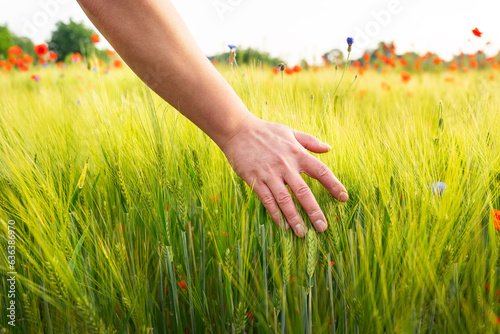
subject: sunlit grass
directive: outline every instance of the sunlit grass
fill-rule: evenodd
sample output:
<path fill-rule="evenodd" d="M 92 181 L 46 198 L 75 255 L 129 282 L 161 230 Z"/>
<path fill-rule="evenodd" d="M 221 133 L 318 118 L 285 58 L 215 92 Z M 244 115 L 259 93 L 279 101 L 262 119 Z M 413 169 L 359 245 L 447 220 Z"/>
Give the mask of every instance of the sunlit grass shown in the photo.
<path fill-rule="evenodd" d="M 220 68 L 252 112 L 267 120 L 279 122 L 314 135 L 334 147 L 330 153 L 317 156 L 328 165 L 349 190 L 350 202 L 340 205 L 318 182 L 305 177 L 330 222 L 327 232 L 301 239 L 277 228 L 249 188 L 236 176 L 215 144 L 185 118 L 153 94 L 127 70 L 114 71 L 107 75 L 73 67 L 63 73 L 58 69 L 40 69 L 41 82 L 34 82 L 24 73 L 0 74 L 0 208 L 2 249 L 6 250 L 7 221 L 15 219 L 17 230 L 16 255 L 17 273 L 17 326 L 13 331 L 2 315 L 0 325 L 14 332 L 38 333 L 139 332 L 178 333 L 188 332 L 288 332 L 292 333 L 355 332 L 495 332 L 500 306 L 497 300 L 500 238 L 493 225 L 492 208 L 500 209 L 500 149 L 498 80 L 489 80 L 489 72 L 414 74 L 411 82 L 403 84 L 398 73 L 365 73 L 348 89 L 356 74 L 348 70 L 335 98 L 330 95 L 334 70 L 306 71 L 283 78 L 256 67 Z M 6 278 L 1 279 L 1 314 L 8 303 Z M 437 180 L 448 184 L 442 195 L 429 188 Z M 0 256 L 3 273 L 8 271 L 5 250 Z M 382 90 L 382 81 L 391 87 Z"/>

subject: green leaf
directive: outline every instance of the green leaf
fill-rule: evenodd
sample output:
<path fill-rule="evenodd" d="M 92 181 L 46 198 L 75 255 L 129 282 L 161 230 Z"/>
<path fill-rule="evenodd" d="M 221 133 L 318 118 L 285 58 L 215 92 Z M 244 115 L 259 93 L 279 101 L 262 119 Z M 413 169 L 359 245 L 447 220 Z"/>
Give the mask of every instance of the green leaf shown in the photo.
<path fill-rule="evenodd" d="M 88 229 L 88 227 L 84 232 L 80 238 L 80 239 L 73 252 L 72 258 L 71 259 L 69 263 L 69 269 L 72 274 L 74 271 L 76 259 L 78 256 L 80 252 L 81 247 L 85 239 Z"/>

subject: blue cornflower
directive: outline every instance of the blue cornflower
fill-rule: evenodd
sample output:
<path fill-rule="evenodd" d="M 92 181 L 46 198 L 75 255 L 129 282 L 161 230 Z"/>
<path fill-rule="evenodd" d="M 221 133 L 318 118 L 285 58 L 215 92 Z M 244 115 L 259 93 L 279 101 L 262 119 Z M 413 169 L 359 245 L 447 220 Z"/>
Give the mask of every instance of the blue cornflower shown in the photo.
<path fill-rule="evenodd" d="M 447 187 L 446 183 L 438 181 L 436 182 L 435 182 L 430 185 L 431 190 L 435 196 L 436 195 L 442 196 L 445 191 L 446 187 Z"/>
<path fill-rule="evenodd" d="M 235 58 L 236 56 L 236 46 L 234 45 L 230 45 L 229 43 L 228 47 L 230 48 L 230 56 L 231 54 L 232 58 Z M 232 63 L 234 60 L 235 59 L 231 59 L 230 61 L 231 65 Z"/>
<path fill-rule="evenodd" d="M 348 37 L 347 40 L 348 48 L 348 52 L 350 52 L 352 48 L 352 44 L 354 43 L 354 39 L 352 37 Z"/>

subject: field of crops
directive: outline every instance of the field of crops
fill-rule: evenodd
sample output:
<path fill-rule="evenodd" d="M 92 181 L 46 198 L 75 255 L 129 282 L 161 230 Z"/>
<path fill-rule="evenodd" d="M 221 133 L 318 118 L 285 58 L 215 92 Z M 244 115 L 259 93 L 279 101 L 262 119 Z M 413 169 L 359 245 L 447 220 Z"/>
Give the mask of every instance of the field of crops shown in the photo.
<path fill-rule="evenodd" d="M 500 261 L 500 181 L 500 76 L 495 69 L 412 71 L 403 75 L 396 69 L 382 71 L 326 66 L 274 74 L 269 67 L 217 65 L 254 115 L 315 135 L 334 148 L 329 153 L 316 156 L 325 162 L 347 188 L 350 200 L 339 204 L 318 182 L 305 176 L 329 222 L 327 231 L 319 234 L 311 227 L 303 240 L 275 225 L 252 190 L 235 175 L 221 151 L 207 136 L 148 89 L 127 68 L 90 70 L 79 62 L 65 67 L 35 67 L 32 72 L 0 73 L 0 266 L 4 275 L 0 284 L 0 327 L 14 333 L 244 333 L 467 333 L 498 331 L 500 320 L 499 275 Z M 7 326 L 8 284 L 6 272 L 16 271 L 17 327 Z M 9 269 L 7 249 L 9 233 L 15 233 L 15 270 Z"/>

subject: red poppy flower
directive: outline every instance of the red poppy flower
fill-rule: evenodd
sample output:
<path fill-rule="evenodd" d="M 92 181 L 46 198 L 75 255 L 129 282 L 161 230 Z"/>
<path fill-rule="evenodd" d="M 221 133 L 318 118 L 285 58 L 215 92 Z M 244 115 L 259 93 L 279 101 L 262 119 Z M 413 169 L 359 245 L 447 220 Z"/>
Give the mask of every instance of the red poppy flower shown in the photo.
<path fill-rule="evenodd" d="M 96 34 L 92 34 L 91 37 L 92 42 L 95 43 L 99 43 L 100 41 L 100 37 Z"/>
<path fill-rule="evenodd" d="M 411 79 L 411 74 L 405 71 L 402 71 L 401 74 L 402 81 L 405 83 L 409 82 Z"/>
<path fill-rule="evenodd" d="M 370 58 L 370 54 L 366 53 L 365 53 L 363 57 L 364 61 L 364 62 L 368 63 L 369 62 L 371 57 Z"/>
<path fill-rule="evenodd" d="M 123 62 L 119 59 L 115 59 L 113 62 L 114 67 L 117 68 L 122 68 L 123 66 Z"/>
<path fill-rule="evenodd" d="M 359 61 L 355 61 L 354 60 L 353 65 L 355 68 L 359 68 L 361 65 Z"/>
<path fill-rule="evenodd" d="M 277 75 L 279 73 L 279 69 L 275 67 L 273 68 L 272 69 L 273 74 Z"/>
<path fill-rule="evenodd" d="M 41 57 L 45 56 L 48 52 L 48 48 L 46 44 L 39 44 L 41 45 L 36 45 L 34 48 L 35 52 L 37 56 Z"/>
<path fill-rule="evenodd" d="M 294 73 L 294 70 L 290 68 L 286 68 L 284 72 L 286 73 L 284 74 L 291 75 Z"/>
<path fill-rule="evenodd" d="M 80 62 L 82 58 L 81 54 L 77 52 L 77 53 L 72 54 L 71 57 L 72 62 Z"/>
<path fill-rule="evenodd" d="M 214 203 L 218 203 L 220 199 L 220 194 L 216 194 L 212 196 L 210 196 L 210 201 Z"/>
<path fill-rule="evenodd" d="M 34 74 L 30 76 L 32 77 L 31 78 L 32 80 L 37 82 L 41 80 L 39 79 L 41 79 L 39 75 Z"/>
<path fill-rule="evenodd" d="M 27 72 L 29 69 L 25 64 L 24 62 L 19 62 L 18 61 L 17 66 L 19 69 L 20 70 L 23 72 Z"/>
<path fill-rule="evenodd" d="M 23 58 L 24 62 L 27 64 L 31 64 L 33 63 L 33 59 L 29 54 L 25 54 Z"/>
<path fill-rule="evenodd" d="M 302 71 L 302 67 L 298 66 L 300 65 L 296 65 L 293 67 L 293 71 L 299 73 L 297 72 L 301 72 Z"/>
<path fill-rule="evenodd" d="M 11 70 L 12 64 L 8 63 L 5 62 L 2 68 L 2 71 L 5 72 L 9 72 Z"/>
<path fill-rule="evenodd" d="M 58 57 L 56 53 L 52 51 L 51 50 L 48 54 L 48 57 L 49 61 L 57 61 Z"/>
<path fill-rule="evenodd" d="M 400 58 L 399 61 L 402 67 L 403 66 L 407 66 L 407 62 L 405 58 Z"/>
<path fill-rule="evenodd" d="M 456 64 L 452 63 L 453 64 L 450 64 L 449 68 L 451 71 L 455 71 L 459 68 L 458 67 Z"/>
<path fill-rule="evenodd" d="M 13 46 L 8 49 L 8 54 L 11 55 L 21 57 L 22 55 L 22 49 L 18 46 Z"/>
<path fill-rule="evenodd" d="M 441 59 L 439 57 L 435 57 L 434 59 L 433 57 L 433 62 L 435 65 L 439 65 L 441 63 Z"/>
<path fill-rule="evenodd" d="M 251 311 L 247 314 L 249 316 L 247 317 L 251 320 L 249 321 L 252 321 L 254 320 L 254 316 L 252 311 Z"/>
<path fill-rule="evenodd" d="M 477 27 L 473 30 L 472 31 L 475 36 L 480 37 L 482 36 L 482 32 L 479 31 Z"/>
<path fill-rule="evenodd" d="M 115 55 L 115 51 L 109 49 L 108 48 L 106 52 L 108 56 L 113 57 Z"/>
<path fill-rule="evenodd" d="M 185 280 L 182 280 L 178 282 L 179 287 L 182 289 L 187 289 L 187 284 Z"/>
<path fill-rule="evenodd" d="M 414 66 L 416 71 L 418 71 L 420 67 L 420 61 L 418 58 L 415 62 L 415 65 Z"/>
<path fill-rule="evenodd" d="M 367 94 L 367 90 L 360 90 L 358 93 L 359 97 L 363 97 Z"/>
<path fill-rule="evenodd" d="M 493 209 L 493 217 L 494 225 L 496 230 L 500 231 L 500 210 Z"/>
<path fill-rule="evenodd" d="M 470 60 L 470 66 L 475 69 L 476 69 L 480 66 L 479 65 L 477 61 L 473 59 L 474 60 Z"/>

